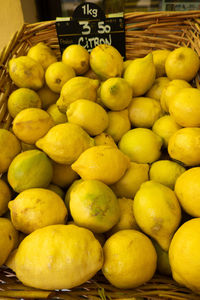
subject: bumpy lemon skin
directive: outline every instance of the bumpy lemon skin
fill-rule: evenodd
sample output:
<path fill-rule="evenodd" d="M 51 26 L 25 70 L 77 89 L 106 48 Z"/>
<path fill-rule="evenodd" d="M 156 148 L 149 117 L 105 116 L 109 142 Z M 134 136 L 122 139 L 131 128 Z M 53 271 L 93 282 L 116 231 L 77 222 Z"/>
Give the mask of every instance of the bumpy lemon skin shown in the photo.
<path fill-rule="evenodd" d="M 26 285 L 36 288 L 48 290 L 63 289 L 70 289 L 80 285 L 90 279 L 101 269 L 103 262 L 103 253 L 101 245 L 94 236 L 92 232 L 85 228 L 82 228 L 75 225 L 59 225 L 51 225 L 36 230 L 27 236 L 21 243 L 16 254 L 15 261 L 16 276 Z"/>
<path fill-rule="evenodd" d="M 116 287 L 125 289 L 130 288 L 135 288 L 141 285 L 146 282 L 152 278 L 155 272 L 156 268 L 157 257 L 155 249 L 151 241 L 147 236 L 140 232 L 132 229 L 133 230 L 123 230 L 119 231 L 111 236 L 105 243 L 103 248 L 104 254 L 104 264 L 102 270 L 104 275 L 110 282 L 110 283 Z"/>

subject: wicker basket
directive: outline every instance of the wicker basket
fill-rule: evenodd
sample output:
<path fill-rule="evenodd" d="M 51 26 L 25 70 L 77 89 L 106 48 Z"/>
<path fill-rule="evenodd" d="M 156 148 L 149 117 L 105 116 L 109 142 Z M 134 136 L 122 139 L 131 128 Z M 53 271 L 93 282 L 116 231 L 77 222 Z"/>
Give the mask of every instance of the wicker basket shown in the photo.
<path fill-rule="evenodd" d="M 121 299 L 137 297 L 142 297 L 138 299 L 175 299 L 179 300 L 184 299 L 196 300 L 200 297 L 188 289 L 180 286 L 173 281 L 170 277 L 166 277 L 155 275 L 153 279 L 144 285 L 136 289 L 128 290 L 122 290 L 115 288 L 108 283 L 100 272 L 90 281 L 70 291 L 43 291 L 23 286 L 17 279 L 14 273 L 10 270 L 3 266 L 0 270 L 0 299 L 42 299 L 46 298 L 57 299 L 65 299 L 69 300 L 86 298 L 87 299 L 95 300 L 100 298 L 104 300 L 109 299 Z M 126 30 L 126 55 L 127 59 L 133 59 L 137 57 L 142 57 L 153 50 L 160 49 L 167 49 L 172 50 L 181 46 L 187 46 L 195 49 L 200 57 L 200 42 L 199 38 L 200 32 L 200 11 L 189 11 L 187 12 L 154 12 L 148 13 L 138 12 L 125 14 Z M 53 49 L 58 57 L 60 57 L 58 41 L 55 26 L 55 20 L 46 22 L 31 24 L 25 24 L 20 31 L 15 34 L 8 45 L 2 52 L 0 56 L 0 127 L 5 128 L 9 128 L 12 121 L 7 109 L 7 100 L 14 87 L 14 85 L 9 77 L 7 70 L 8 61 L 15 56 L 25 55 L 30 47 L 41 41 L 43 41 Z M 198 76 L 195 81 L 195 85 L 199 88 Z"/>

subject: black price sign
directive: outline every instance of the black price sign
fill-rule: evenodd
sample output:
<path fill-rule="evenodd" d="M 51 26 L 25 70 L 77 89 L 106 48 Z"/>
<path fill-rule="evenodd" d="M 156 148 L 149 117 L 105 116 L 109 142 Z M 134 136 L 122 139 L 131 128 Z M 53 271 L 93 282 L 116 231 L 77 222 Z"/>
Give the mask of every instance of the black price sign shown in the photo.
<path fill-rule="evenodd" d="M 110 15 L 106 17 L 102 9 L 93 3 L 88 2 L 78 6 L 75 10 L 73 14 L 72 18 L 57 18 L 56 23 L 56 27 L 61 53 L 62 53 L 66 47 L 72 44 L 78 44 L 86 48 L 89 52 L 95 47 L 100 44 L 106 44 L 111 45 L 117 49 L 125 59 L 125 25 L 124 20 L 123 13 L 116 14 Z"/>

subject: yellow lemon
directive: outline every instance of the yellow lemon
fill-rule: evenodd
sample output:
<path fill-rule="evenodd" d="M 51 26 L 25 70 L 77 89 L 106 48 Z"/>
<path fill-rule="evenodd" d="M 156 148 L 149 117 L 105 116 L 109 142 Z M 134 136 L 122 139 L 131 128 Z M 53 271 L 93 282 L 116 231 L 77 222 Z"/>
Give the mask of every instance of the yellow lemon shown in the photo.
<path fill-rule="evenodd" d="M 70 195 L 70 200 L 69 204 L 72 217 L 75 223 L 80 226 L 85 227 L 97 233 L 102 233 L 110 229 L 118 222 L 120 215 L 120 210 L 118 200 L 115 195 L 113 191 L 106 185 L 102 182 L 97 180 L 83 180 L 72 189 Z"/>
<path fill-rule="evenodd" d="M 111 186 L 111 187 L 115 193 L 118 197 L 132 198 L 133 199 L 136 193 L 139 189 L 141 184 L 146 181 L 149 180 L 149 165 L 147 164 L 141 164 L 133 162 L 131 162 L 129 167 L 126 171 L 122 178 Z"/>
<path fill-rule="evenodd" d="M 119 149 L 125 154 L 133 161 L 139 163 L 151 163 L 159 158 L 161 154 L 162 140 L 159 136 L 155 134 L 152 130 L 144 128 L 136 128 L 130 130 L 123 135 L 119 143 Z"/>
<path fill-rule="evenodd" d="M 41 64 L 45 71 L 47 69 L 49 65 L 57 61 L 56 55 L 55 54 L 51 48 L 44 43 L 42 42 L 40 42 L 33 46 L 28 50 L 27 56 L 30 57 Z"/>
<path fill-rule="evenodd" d="M 48 107 L 47 111 L 52 118 L 54 122 L 55 126 L 56 125 L 60 124 L 65 123 L 67 122 L 67 118 L 66 114 L 62 113 L 58 108 L 56 104 L 53 104 Z"/>
<path fill-rule="evenodd" d="M 165 68 L 167 76 L 170 80 L 177 79 L 182 79 L 187 81 L 191 81 L 196 75 L 199 69 L 200 63 L 198 54 L 193 49 L 186 47 L 181 47 L 171 51 L 171 52 L 168 56 L 165 63 Z"/>
<path fill-rule="evenodd" d="M 151 98 L 145 97 L 137 97 L 133 98 L 128 108 L 129 116 L 131 123 L 134 127 L 140 127 L 151 128 L 156 120 L 160 117 L 161 117 L 163 113 L 159 101 L 156 100 Z"/>
<path fill-rule="evenodd" d="M 200 255 L 199 249 L 200 245 L 200 218 L 194 218 L 184 223 L 177 231 L 174 235 L 169 250 L 169 259 L 171 267 L 174 280 L 180 284 L 185 286 L 197 293 L 200 293 L 200 281 L 199 277 L 200 267 L 199 265 Z"/>
<path fill-rule="evenodd" d="M 142 184 L 138 192 L 136 193 L 133 204 L 133 209 L 135 218 L 138 225 L 143 231 L 151 237 L 156 240 L 163 250 L 167 251 L 169 247 L 172 237 L 174 233 L 177 229 L 179 225 L 181 218 L 181 208 L 174 192 L 169 188 L 157 182 L 151 180 L 146 182 Z"/>
<path fill-rule="evenodd" d="M 130 64 L 132 61 L 133 60 L 125 60 L 123 63 L 123 68 L 122 75 L 123 75 L 126 69 Z"/>
<path fill-rule="evenodd" d="M 107 112 L 100 105 L 89 100 L 83 99 L 79 99 L 70 104 L 67 109 L 66 113 L 68 121 L 71 123 L 77 124 L 83 128 L 88 134 L 93 136 L 97 135 L 101 133 L 107 128 L 109 119 L 108 118 Z"/>
<path fill-rule="evenodd" d="M 55 104 L 59 97 L 59 94 L 54 92 L 45 84 L 44 85 L 41 89 L 40 88 L 37 92 L 40 98 L 42 103 L 42 107 L 43 109 L 47 109 L 50 105 Z"/>
<path fill-rule="evenodd" d="M 89 100 L 95 102 L 97 98 L 97 89 L 99 85 L 99 81 L 95 79 L 91 79 L 86 77 L 80 76 L 76 76 L 78 77 L 73 78 L 64 84 L 64 85 L 61 91 L 60 97 L 56 103 L 60 111 L 65 112 L 66 112 L 68 105 L 75 101 L 79 99 L 84 99 Z"/>
<path fill-rule="evenodd" d="M 116 148 L 118 146 L 115 143 L 115 142 L 111 135 L 108 134 L 104 132 L 94 137 L 94 141 L 96 146 L 101 145 L 108 145 L 112 146 Z"/>
<path fill-rule="evenodd" d="M 105 80 L 111 77 L 120 77 L 122 73 L 123 69 L 123 59 L 121 55 L 118 51 L 117 49 L 110 45 L 105 44 L 101 44 L 92 49 L 92 50 L 90 54 L 90 63 L 91 69 L 102 79 L 100 80 Z"/>
<path fill-rule="evenodd" d="M 0 266 L 2 266 L 4 264 L 12 250 L 14 249 L 17 243 L 18 239 L 18 233 L 9 219 L 0 217 L 0 237 L 1 235 L 0 244 L 0 250 L 1 248 L 0 257 Z"/>
<path fill-rule="evenodd" d="M 196 88 L 184 88 L 179 91 L 169 104 L 169 111 L 170 113 L 178 124 L 184 127 L 199 127 L 200 125 L 200 91 Z"/>
<path fill-rule="evenodd" d="M 108 280 L 111 284 L 119 288 L 135 288 L 143 284 L 148 281 L 152 278 L 154 274 L 156 269 L 157 257 L 155 249 L 150 239 L 144 234 L 136 230 L 130 229 L 128 230 L 122 230 L 112 235 L 105 243 L 103 248 L 104 256 L 104 262 L 102 270 L 104 275 Z"/>
<path fill-rule="evenodd" d="M 88 52 L 85 48 L 80 45 L 75 44 L 71 44 L 73 45 L 69 45 L 63 52 L 62 57 L 62 62 L 72 67 L 77 75 L 81 75 L 88 71 L 89 67 L 89 59 L 90 57 Z"/>
<path fill-rule="evenodd" d="M 8 208 L 8 203 L 11 199 L 11 192 L 9 188 L 9 187 L 6 182 L 4 182 L 1 178 L 0 181 L 0 192 L 1 190 L 0 195 L 0 216 L 4 215 L 3 214 L 7 212 Z"/>
<path fill-rule="evenodd" d="M 8 99 L 8 110 L 10 114 L 13 118 L 22 110 L 28 108 L 33 107 L 37 108 L 41 108 L 41 101 L 39 95 L 34 91 L 30 89 L 26 88 L 18 88 L 18 89 L 11 93 Z"/>
<path fill-rule="evenodd" d="M 169 188 L 174 189 L 175 184 L 177 179 L 181 174 L 185 172 L 185 168 L 176 162 L 168 160 L 161 160 L 154 162 L 151 166 L 149 172 L 150 180 L 153 180 L 162 184 L 169 187 Z"/>
<path fill-rule="evenodd" d="M 21 147 L 20 143 L 14 134 L 9 131 L 5 129 L 0 128 L 0 173 L 3 173 L 7 171 L 10 164 L 15 156 L 21 151 Z"/>
<path fill-rule="evenodd" d="M 94 236 L 92 232 L 87 229 L 72 225 L 51 225 L 36 230 L 27 236 L 21 243 L 17 251 L 15 259 L 15 267 L 17 276 L 25 285 L 37 288 L 50 290 L 61 289 L 70 289 L 76 286 L 78 286 L 90 279 L 101 269 L 103 262 L 103 254 L 101 245 Z"/>
<path fill-rule="evenodd" d="M 163 88 L 160 100 L 161 106 L 164 111 L 168 113 L 169 111 L 169 107 L 170 103 L 173 98 L 177 93 L 180 90 L 184 88 L 190 88 L 191 86 L 187 81 L 183 80 L 176 79 L 171 81 Z"/>
<path fill-rule="evenodd" d="M 153 57 L 152 53 L 149 53 L 149 54 L 142 58 L 134 59 L 128 66 L 125 71 L 123 76 L 125 80 L 129 83 L 133 90 L 133 96 L 138 97 L 136 96 L 140 96 L 144 94 L 150 89 L 153 84 L 155 80 L 156 75 L 156 71 L 155 66 L 153 62 Z"/>
<path fill-rule="evenodd" d="M 153 125 L 152 130 L 155 133 L 160 136 L 163 140 L 163 145 L 166 149 L 168 147 L 168 143 L 170 138 L 177 130 L 181 129 L 181 126 L 175 122 L 174 118 L 170 115 L 166 115 L 162 116 L 158 119 L 157 119 Z"/>
<path fill-rule="evenodd" d="M 48 189 L 54 192 L 64 200 L 65 196 L 65 193 L 62 188 L 61 188 L 57 185 L 53 184 L 49 184 L 51 185 L 48 185 L 47 189 Z"/>
<path fill-rule="evenodd" d="M 57 163 L 66 164 L 70 164 L 74 162 L 80 155 L 83 151 L 90 147 L 94 146 L 94 141 L 79 125 L 68 123 L 59 124 L 52 127 L 44 137 L 40 139 L 36 142 L 36 146 L 41 149 L 51 158 Z"/>
<path fill-rule="evenodd" d="M 186 166 L 198 166 L 200 163 L 200 128 L 194 127 L 191 128 L 189 127 L 185 128 L 182 128 L 178 130 L 170 137 L 168 145 L 168 152 L 171 158 L 179 161 L 185 165 Z"/>
<path fill-rule="evenodd" d="M 65 193 L 65 198 L 64 200 L 69 213 L 70 214 L 71 214 L 69 205 L 70 201 L 70 195 L 73 189 L 75 189 L 76 185 L 80 184 L 80 183 L 84 181 L 81 179 L 77 179 L 79 180 L 74 180 L 73 182 L 67 190 L 66 195 Z"/>
<path fill-rule="evenodd" d="M 171 268 L 169 262 L 169 258 L 168 251 L 164 251 L 159 245 L 158 243 L 153 240 L 154 241 L 152 241 L 156 251 L 157 255 L 157 270 L 161 275 L 165 275 L 170 276 L 172 272 L 171 273 Z"/>
<path fill-rule="evenodd" d="M 12 58 L 9 62 L 8 67 L 9 74 L 11 78 L 16 85 L 17 86 L 21 88 L 29 88 L 34 90 L 38 90 L 39 89 L 43 86 L 44 82 L 44 70 L 40 63 L 27 56 L 20 56 L 16 58 Z"/>
<path fill-rule="evenodd" d="M 52 165 L 50 160 L 45 153 L 39 150 L 29 150 L 19 154 L 14 158 L 9 167 L 8 172 L 8 181 L 11 186 L 15 191 L 19 193 L 26 189 L 40 187 L 47 187 L 52 179 L 53 174 L 53 170 Z"/>
<path fill-rule="evenodd" d="M 52 63 L 47 69 L 45 73 L 45 78 L 47 86 L 54 92 L 59 94 L 64 84 L 72 78 L 75 77 L 75 73 L 73 69 L 68 65 L 67 65 L 62 62 L 54 62 L 56 63 Z"/>
<path fill-rule="evenodd" d="M 133 212 L 133 201 L 132 199 L 124 198 L 120 198 L 118 199 L 120 210 L 120 216 L 119 220 L 116 225 L 113 226 L 106 234 L 110 236 L 116 232 L 121 231 L 119 230 L 132 229 L 139 230 L 139 228 L 136 222 Z"/>
<path fill-rule="evenodd" d="M 53 172 L 52 183 L 53 183 L 63 188 L 65 188 L 72 184 L 74 180 L 78 179 L 78 174 L 73 170 L 72 169 L 70 165 L 61 164 L 54 162 L 53 163 Z"/>
<path fill-rule="evenodd" d="M 107 133 L 113 138 L 115 142 L 118 142 L 121 138 L 127 131 L 131 129 L 131 124 L 128 115 L 128 109 L 121 111 L 109 111 L 108 114 L 108 126 L 105 131 Z"/>
<path fill-rule="evenodd" d="M 165 67 L 165 63 L 167 58 L 171 51 L 170 51 L 166 49 L 158 49 L 160 50 L 156 50 L 152 51 L 153 59 L 154 64 L 156 68 L 156 77 L 160 77 L 165 75 L 166 74 Z"/>
<path fill-rule="evenodd" d="M 146 96 L 150 98 L 152 98 L 156 100 L 160 101 L 161 95 L 164 88 L 165 87 L 167 86 L 170 81 L 167 77 L 159 77 L 157 78 L 156 78 L 151 88 L 147 91 Z"/>
<path fill-rule="evenodd" d="M 100 89 L 100 95 L 99 95 L 102 102 L 106 107 L 112 110 L 122 110 L 128 107 L 129 104 L 132 98 L 132 89 L 128 82 L 124 79 L 119 77 L 114 77 L 108 79 L 101 84 Z"/>
<path fill-rule="evenodd" d="M 194 217 L 200 217 L 200 188 L 199 184 L 200 176 L 200 167 L 195 167 L 189 169 L 179 176 L 176 182 L 175 187 L 175 192 L 177 196 L 179 201 L 185 212 Z"/>
<path fill-rule="evenodd" d="M 36 229 L 55 224 L 63 224 L 66 222 L 67 214 L 67 209 L 65 205 L 63 200 L 54 192 L 48 189 L 36 188 L 32 189 L 28 189 L 22 192 L 13 200 L 9 202 L 9 207 L 11 214 L 11 219 L 13 224 L 16 229 L 27 234 L 28 234 L 36 230 Z"/>
<path fill-rule="evenodd" d="M 27 108 L 18 113 L 13 122 L 13 131 L 16 136 L 22 141 L 28 144 L 33 144 L 39 139 L 47 133 L 50 128 L 54 125 L 54 122 L 51 116 L 45 111 L 39 108 Z"/>
<path fill-rule="evenodd" d="M 72 169 L 80 175 L 82 179 L 87 180 L 94 179 L 99 180 L 109 185 L 114 183 L 118 181 L 122 177 L 129 166 L 130 162 L 128 157 L 125 155 L 118 149 L 111 146 L 106 146 L 102 145 L 100 146 L 95 146 L 88 149 L 83 152 L 79 157 L 72 165 Z"/>

